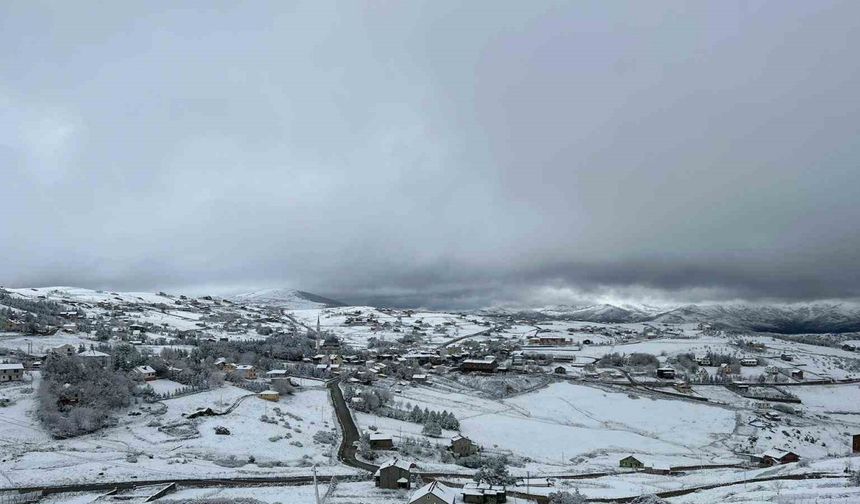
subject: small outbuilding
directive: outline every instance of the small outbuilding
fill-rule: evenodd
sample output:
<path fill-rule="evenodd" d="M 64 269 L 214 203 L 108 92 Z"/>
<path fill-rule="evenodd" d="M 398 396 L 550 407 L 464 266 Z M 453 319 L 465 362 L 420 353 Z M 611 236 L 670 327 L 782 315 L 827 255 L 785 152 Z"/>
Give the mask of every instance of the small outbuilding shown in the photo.
<path fill-rule="evenodd" d="M 554 368 L 554 373 L 559 375 L 563 375 L 567 373 L 566 368 L 563 366 L 558 366 Z"/>
<path fill-rule="evenodd" d="M 371 449 L 378 450 L 390 450 L 394 449 L 394 445 L 392 437 L 388 435 L 378 433 L 374 433 L 369 435 L 369 441 Z"/>
<path fill-rule="evenodd" d="M 484 504 L 490 504 L 505 503 L 507 495 L 505 486 L 491 485 L 484 483 L 477 483 L 471 482 L 464 485 L 462 490 L 463 500 L 465 503 Z"/>
<path fill-rule="evenodd" d="M 854 434 L 852 437 L 852 453 L 860 453 L 860 434 Z"/>
<path fill-rule="evenodd" d="M 656 374 L 658 378 L 669 379 L 674 379 L 676 375 L 676 371 L 670 367 L 661 367 L 656 370 Z"/>
<path fill-rule="evenodd" d="M 262 399 L 274 402 L 278 402 L 280 396 L 279 392 L 269 389 L 271 390 L 266 390 L 259 393 L 258 396 Z"/>
<path fill-rule="evenodd" d="M 639 469 L 644 467 L 644 463 L 635 457 L 631 455 L 627 456 L 619 461 L 619 467 L 634 469 Z"/>

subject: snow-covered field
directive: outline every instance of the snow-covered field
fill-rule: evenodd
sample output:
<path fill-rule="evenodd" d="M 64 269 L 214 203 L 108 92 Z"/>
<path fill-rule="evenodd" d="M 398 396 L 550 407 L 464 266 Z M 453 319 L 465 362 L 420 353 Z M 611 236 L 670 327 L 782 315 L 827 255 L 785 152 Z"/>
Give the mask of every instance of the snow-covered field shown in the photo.
<path fill-rule="evenodd" d="M 327 393 L 323 390 L 308 390 L 284 397 L 277 403 L 262 400 L 244 390 L 230 386 L 147 405 L 141 404 L 130 410 L 143 412 L 138 416 L 119 415 L 119 424 L 96 433 L 65 440 L 53 440 L 41 427 L 35 416 L 36 403 L 29 386 L 0 388 L 5 396 L 16 397 L 16 403 L 0 410 L 0 444 L 5 452 L 0 487 L 39 484 L 59 484 L 74 481 L 181 478 L 245 475 L 261 475 L 305 473 L 310 465 L 317 464 L 327 473 L 351 473 L 350 469 L 337 464 L 332 445 L 316 443 L 312 437 L 319 431 L 338 433 Z M 210 407 L 217 411 L 224 410 L 241 400 L 228 415 L 187 420 L 184 416 L 200 408 Z M 224 436 L 215 433 L 215 426 L 227 427 L 231 434 Z M 157 386 L 171 387 L 167 380 L 158 380 Z M 263 414 L 277 423 L 261 422 Z"/>

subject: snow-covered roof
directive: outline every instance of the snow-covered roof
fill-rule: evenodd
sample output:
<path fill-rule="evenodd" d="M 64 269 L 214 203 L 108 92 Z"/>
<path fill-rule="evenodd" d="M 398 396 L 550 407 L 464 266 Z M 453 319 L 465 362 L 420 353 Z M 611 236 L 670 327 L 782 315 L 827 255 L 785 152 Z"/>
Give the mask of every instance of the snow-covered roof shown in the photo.
<path fill-rule="evenodd" d="M 382 470 L 391 467 L 396 467 L 405 470 L 409 471 L 414 465 L 414 463 L 408 462 L 398 458 L 394 458 L 386 461 L 381 464 L 375 473 L 375 475 L 379 475 Z"/>
<path fill-rule="evenodd" d="M 12 370 L 23 369 L 23 364 L 19 363 L 0 363 L 0 370 Z"/>
<path fill-rule="evenodd" d="M 369 439 L 372 440 L 389 440 L 393 438 L 389 435 L 378 433 L 374 433 L 369 435 Z"/>
<path fill-rule="evenodd" d="M 253 369 L 253 366 L 251 365 L 237 365 L 236 368 L 238 370 L 249 370 Z"/>
<path fill-rule="evenodd" d="M 154 373 L 155 373 L 155 370 L 151 367 L 147 365 L 143 366 L 138 366 L 134 368 L 137 372 L 145 374 Z"/>
<path fill-rule="evenodd" d="M 92 349 L 79 353 L 78 356 L 83 357 L 109 357 L 109 354 Z"/>
<path fill-rule="evenodd" d="M 456 497 L 456 493 L 450 488 L 442 484 L 437 481 L 433 481 L 415 491 L 410 498 L 410 504 L 429 494 L 435 496 L 447 504 L 454 504 Z"/>
<path fill-rule="evenodd" d="M 774 459 L 779 460 L 788 455 L 792 453 L 787 451 L 781 450 L 772 449 L 763 453 L 761 457 L 768 457 Z"/>
<path fill-rule="evenodd" d="M 266 375 L 274 376 L 285 375 L 289 372 L 288 371 L 283 369 L 279 369 L 281 370 L 271 370 L 266 372 Z"/>
<path fill-rule="evenodd" d="M 496 361 L 495 357 L 486 357 L 482 359 L 467 359 L 463 361 L 464 363 L 477 364 L 484 364 L 493 363 Z"/>
<path fill-rule="evenodd" d="M 278 391 L 269 389 L 270 390 L 267 390 L 260 392 L 260 395 L 279 395 L 279 393 Z"/>

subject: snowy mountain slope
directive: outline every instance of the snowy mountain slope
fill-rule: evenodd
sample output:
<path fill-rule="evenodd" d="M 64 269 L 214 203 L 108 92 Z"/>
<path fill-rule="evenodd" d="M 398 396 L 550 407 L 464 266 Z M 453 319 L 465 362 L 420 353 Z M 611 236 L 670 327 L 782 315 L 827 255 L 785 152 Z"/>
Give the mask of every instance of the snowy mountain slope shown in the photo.
<path fill-rule="evenodd" d="M 275 306 L 287 309 L 309 309 L 344 306 L 344 303 L 300 290 L 290 289 L 264 289 L 240 294 L 233 296 L 230 300 L 237 303 L 256 304 Z"/>
<path fill-rule="evenodd" d="M 575 306 L 561 305 L 532 309 L 493 308 L 481 310 L 485 314 L 509 315 L 514 314 L 542 318 L 553 318 L 591 322 L 612 323 L 650 322 L 679 324 L 704 322 L 727 329 L 795 334 L 806 333 L 839 333 L 860 331 L 860 306 L 848 303 L 824 303 L 768 305 L 732 303 L 728 304 L 691 304 L 678 307 L 660 308 L 644 305 L 620 305 L 602 304 Z"/>
<path fill-rule="evenodd" d="M 860 331 L 860 306 L 844 303 L 815 303 L 811 304 L 767 305 L 732 304 L 720 305 L 687 305 L 664 313 L 654 318 L 655 322 L 677 323 L 690 322 L 707 322 L 724 327 L 766 332 L 774 332 L 791 334 L 806 333 L 836 333 Z"/>

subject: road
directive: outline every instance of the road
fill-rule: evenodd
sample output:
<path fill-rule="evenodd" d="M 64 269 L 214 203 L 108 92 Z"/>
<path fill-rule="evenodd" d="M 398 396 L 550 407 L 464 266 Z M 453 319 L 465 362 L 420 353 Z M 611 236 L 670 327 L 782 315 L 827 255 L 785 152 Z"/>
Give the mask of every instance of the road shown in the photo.
<path fill-rule="evenodd" d="M 339 380 L 329 380 L 326 385 L 329 389 L 332 401 L 338 421 L 341 427 L 342 437 L 341 444 L 338 450 L 338 460 L 348 466 L 372 472 L 377 470 L 378 466 L 361 461 L 356 458 L 356 444 L 359 439 L 359 432 L 346 403 L 339 385 Z"/>

